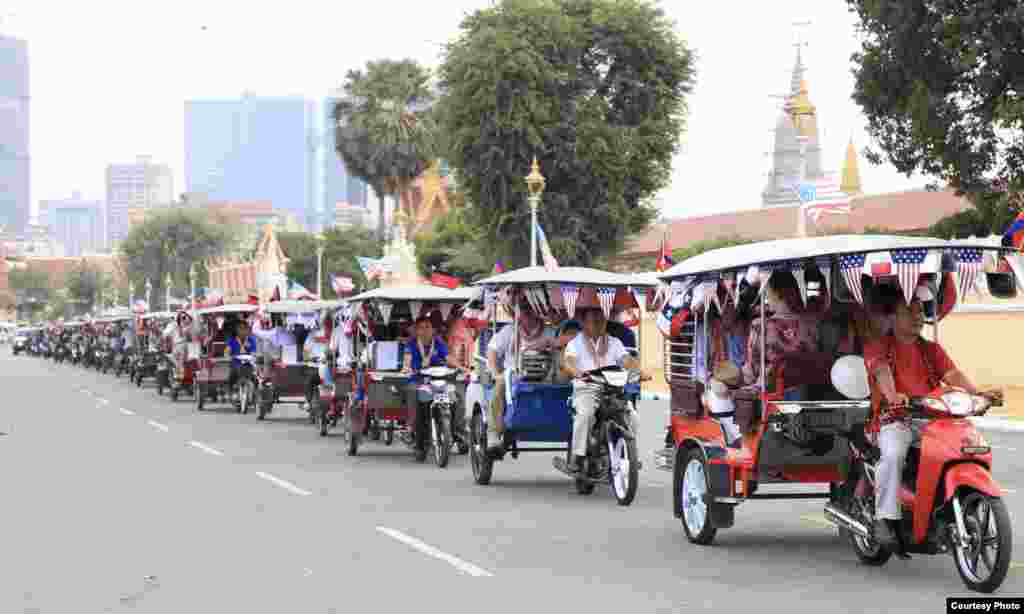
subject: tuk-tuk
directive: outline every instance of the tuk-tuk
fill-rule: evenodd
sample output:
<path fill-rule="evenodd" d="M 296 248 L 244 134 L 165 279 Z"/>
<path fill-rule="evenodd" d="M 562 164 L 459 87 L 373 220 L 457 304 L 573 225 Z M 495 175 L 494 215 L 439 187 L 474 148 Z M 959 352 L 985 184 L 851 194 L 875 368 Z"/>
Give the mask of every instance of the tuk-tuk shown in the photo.
<path fill-rule="evenodd" d="M 458 398 L 464 397 L 465 377 L 457 368 L 441 367 L 424 369 L 419 373 L 407 374 L 402 372 L 408 342 L 414 338 L 413 325 L 418 318 L 430 316 L 435 325 L 435 336 L 445 336 L 436 326 L 446 327 L 457 307 L 466 303 L 475 294 L 471 288 L 451 289 L 423 285 L 375 289 L 348 299 L 354 311 L 353 355 L 355 359 L 355 392 L 344 416 L 344 434 L 349 455 L 356 455 L 362 439 L 367 436 L 376 441 L 382 436 L 386 445 L 391 445 L 396 434 L 413 450 L 417 462 L 425 462 L 429 447 L 439 468 L 447 466 L 453 441 L 452 420 Z M 412 385 L 416 385 L 416 398 L 412 399 Z"/>
<path fill-rule="evenodd" d="M 325 356 L 304 356 L 304 348 L 311 337 L 323 335 L 320 319 L 323 309 L 323 302 L 315 300 L 282 300 L 269 302 L 265 307 L 265 313 L 273 320 L 278 320 L 286 327 L 301 325 L 305 333 L 297 348 L 297 356 L 272 361 L 262 372 L 259 382 L 259 419 L 263 420 L 276 404 L 296 404 L 308 412 L 310 422 L 315 424 L 318 420 L 317 409 L 321 406 L 316 401 L 318 397 L 318 369 Z"/>
<path fill-rule="evenodd" d="M 354 391 L 353 359 L 352 346 L 354 329 L 353 310 L 347 299 L 320 301 L 321 324 L 328 348 L 325 361 L 319 365 L 317 399 L 315 414 L 320 436 L 326 437 L 331 429 L 335 427 L 349 405 Z"/>
<path fill-rule="evenodd" d="M 162 347 L 162 331 L 168 324 L 174 322 L 177 313 L 169 311 L 145 313 L 138 318 L 136 329 L 136 343 L 135 350 L 136 356 L 130 376 L 132 381 L 137 387 L 141 387 L 144 380 L 152 377 L 155 381 L 158 395 L 162 396 L 164 391 L 171 389 L 170 375 L 173 371 L 173 364 L 168 356 L 170 347 Z"/>
<path fill-rule="evenodd" d="M 232 359 L 228 351 L 228 341 L 234 333 L 238 321 L 246 318 L 258 310 L 257 305 L 245 304 L 231 304 L 198 309 L 195 313 L 205 333 L 199 347 L 198 367 L 194 375 L 194 395 L 196 411 L 203 411 L 207 402 L 226 402 L 230 396 L 229 385 Z M 244 403 L 240 403 L 235 405 L 238 411 L 242 411 Z"/>
<path fill-rule="evenodd" d="M 1001 490 L 991 477 L 991 449 L 969 419 L 1002 402 L 1000 393 L 975 395 L 943 385 L 937 373 L 931 394 L 910 400 L 904 414 L 892 414 L 868 374 L 863 354 L 887 347 L 890 367 L 900 373 L 892 352 L 897 327 L 931 325 L 935 342 L 939 340 L 939 323 L 983 275 L 993 295 L 1010 298 L 1018 292 L 1012 269 L 1020 270 L 1019 258 L 998 247 L 917 237 L 859 235 L 778 240 L 713 250 L 679 263 L 660 277 L 668 285 L 659 322 L 666 337 L 665 372 L 671 391 L 671 415 L 666 449 L 655 456 L 658 467 L 673 472 L 674 511 L 691 543 L 710 545 L 718 530 L 733 526 L 735 507 L 751 500 L 823 499 L 825 520 L 837 526 L 863 564 L 882 565 L 893 555 L 952 553 L 962 579 L 970 589 L 990 593 L 1002 582 L 1010 563 L 1011 529 Z M 886 416 L 895 416 L 909 429 L 913 439 L 903 466 L 898 497 L 903 517 L 894 530 L 895 545 L 879 539 L 875 500 L 880 455 L 877 432 Z M 933 353 L 920 331 L 907 352 Z M 805 492 L 771 491 L 777 485 L 818 487 Z"/>
<path fill-rule="evenodd" d="M 542 267 L 528 267 L 488 278 L 474 284 L 484 289 L 486 306 L 500 305 L 513 316 L 510 356 L 505 356 L 503 414 L 504 431 L 501 449 L 487 448 L 489 409 L 497 386 L 486 363 L 487 338 L 494 335 L 481 335 L 477 357 L 480 389 L 466 394 L 471 399 L 470 452 L 474 482 L 484 486 L 491 482 L 494 462 L 526 452 L 565 452 L 553 459 L 554 468 L 573 478 L 578 494 L 590 495 L 598 482 L 607 482 L 619 505 L 629 505 L 635 496 L 641 462 L 636 449 L 636 434 L 630 430 L 631 413 L 640 394 L 639 374 L 611 368 L 592 374 L 595 385 L 601 386 L 601 401 L 589 437 L 585 466 L 579 471 L 570 471 L 574 415 L 571 400 L 574 383 L 561 372 L 562 351 L 581 329 L 574 318 L 585 309 L 600 309 L 608 320 L 616 310 L 639 310 L 637 295 L 645 292 L 651 283 L 629 276 L 582 267 L 564 267 L 551 272 Z M 543 322 L 556 342 L 541 350 L 527 348 L 519 322 L 531 314 Z M 488 311 L 496 321 L 499 309 L 493 307 Z M 634 346 L 630 354 L 636 356 L 639 348 Z M 549 444 L 563 444 L 558 449 Z"/>

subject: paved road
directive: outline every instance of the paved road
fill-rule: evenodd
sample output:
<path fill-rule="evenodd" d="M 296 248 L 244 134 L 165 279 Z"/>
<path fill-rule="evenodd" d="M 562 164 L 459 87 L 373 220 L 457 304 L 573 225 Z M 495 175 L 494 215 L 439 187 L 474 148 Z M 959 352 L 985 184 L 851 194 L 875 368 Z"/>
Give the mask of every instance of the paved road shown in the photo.
<path fill-rule="evenodd" d="M 908 563 L 894 560 L 881 569 L 863 567 L 820 516 L 820 502 L 751 502 L 738 509 L 736 527 L 720 533 L 714 547 L 691 546 L 670 511 L 669 474 L 650 468 L 641 473 L 643 485 L 633 506 L 621 509 L 602 487 L 592 497 L 580 497 L 550 466 L 551 454 L 525 455 L 496 465 L 492 486 L 474 485 L 466 456 L 455 457 L 447 470 L 417 464 L 400 448 L 368 443 L 355 458 L 346 457 L 339 437 L 321 438 L 294 408 L 261 421 L 218 408 L 197 414 L 188 402 L 173 403 L 127 381 L 2 352 L 0 364 L 0 612 L 339 612 L 368 607 L 370 611 L 489 612 L 674 612 L 749 607 L 786 608 L 787 612 L 938 611 L 947 596 L 965 594 L 949 557 L 916 557 Z M 989 435 L 997 453 L 997 476 L 1008 489 L 1011 514 L 1024 505 L 1024 435 Z M 647 453 L 660 443 L 667 404 L 652 401 L 642 406 L 642 449 Z M 1023 564 L 1004 583 L 1003 595 L 1024 594 Z"/>

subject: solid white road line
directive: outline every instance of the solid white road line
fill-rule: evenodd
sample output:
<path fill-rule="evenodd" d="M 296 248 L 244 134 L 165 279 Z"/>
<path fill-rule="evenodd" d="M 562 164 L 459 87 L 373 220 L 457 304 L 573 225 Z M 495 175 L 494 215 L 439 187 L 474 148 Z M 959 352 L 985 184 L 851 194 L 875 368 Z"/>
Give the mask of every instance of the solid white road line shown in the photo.
<path fill-rule="evenodd" d="M 194 440 L 189 442 L 191 446 L 201 450 L 209 454 L 217 456 L 221 456 L 225 455 L 221 452 L 200 442 Z"/>
<path fill-rule="evenodd" d="M 483 569 L 437 549 L 419 540 L 394 529 L 383 527 L 376 527 L 377 531 L 389 536 L 427 555 L 446 562 L 463 572 L 475 577 L 490 577 L 494 575 Z"/>
<path fill-rule="evenodd" d="M 278 486 L 295 494 L 302 496 L 308 496 L 312 493 L 298 487 L 291 483 L 266 473 L 257 471 L 256 475 L 264 479 L 273 483 Z"/>
<path fill-rule="evenodd" d="M 132 411 L 124 408 L 120 408 L 119 411 L 124 415 L 135 415 L 135 412 Z"/>
<path fill-rule="evenodd" d="M 160 423 L 156 422 L 152 420 L 147 420 L 148 424 L 164 432 L 169 432 L 169 427 Z"/>

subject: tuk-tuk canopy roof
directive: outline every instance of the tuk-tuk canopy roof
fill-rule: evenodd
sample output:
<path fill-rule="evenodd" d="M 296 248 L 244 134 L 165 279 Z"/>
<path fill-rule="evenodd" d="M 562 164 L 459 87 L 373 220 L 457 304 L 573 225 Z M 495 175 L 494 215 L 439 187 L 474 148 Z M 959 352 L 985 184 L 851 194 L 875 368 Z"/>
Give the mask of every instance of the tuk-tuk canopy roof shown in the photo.
<path fill-rule="evenodd" d="M 973 249 L 1006 251 L 1005 249 L 980 242 L 976 243 L 943 240 L 934 238 L 879 235 L 838 235 L 833 236 L 775 240 L 712 250 L 685 260 L 657 277 L 663 280 L 670 281 L 686 276 L 743 269 L 747 267 L 814 259 L 822 257 L 913 249 Z"/>
<path fill-rule="evenodd" d="M 463 287 L 452 290 L 438 286 L 422 285 L 415 286 L 401 286 L 371 290 L 352 297 L 348 301 L 352 303 L 367 301 L 386 301 L 397 302 L 418 301 L 426 303 L 464 303 L 475 296 L 474 288 Z"/>
<path fill-rule="evenodd" d="M 266 304 L 265 311 L 269 313 L 281 314 L 282 313 L 314 313 L 324 308 L 324 301 L 314 300 L 282 300 L 280 301 L 273 301 Z"/>
<path fill-rule="evenodd" d="M 475 286 L 506 285 L 532 285 L 552 283 L 567 284 L 574 284 L 584 286 L 619 287 L 652 287 L 657 285 L 657 280 L 652 279 L 648 280 L 638 275 L 627 275 L 583 267 L 562 267 L 554 271 L 548 271 L 542 266 L 520 268 L 475 282 Z"/>
<path fill-rule="evenodd" d="M 166 311 L 162 311 L 158 312 L 150 312 L 143 315 L 141 317 L 142 320 L 156 319 L 171 319 L 176 318 L 178 312 Z"/>
<path fill-rule="evenodd" d="M 204 308 L 191 312 L 197 315 L 210 315 L 232 313 L 251 313 L 255 312 L 259 309 L 256 305 L 244 304 L 232 304 L 230 305 L 222 305 L 214 307 Z"/>

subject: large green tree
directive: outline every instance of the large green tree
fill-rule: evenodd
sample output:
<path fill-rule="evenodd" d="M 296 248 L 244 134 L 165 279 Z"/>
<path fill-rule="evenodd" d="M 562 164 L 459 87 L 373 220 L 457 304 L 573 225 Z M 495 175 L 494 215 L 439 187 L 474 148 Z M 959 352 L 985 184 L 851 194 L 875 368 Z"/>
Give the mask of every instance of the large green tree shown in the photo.
<path fill-rule="evenodd" d="M 21 305 L 22 310 L 34 315 L 39 312 L 54 299 L 55 293 L 52 280 L 46 272 L 29 265 L 10 268 L 8 275 L 8 282 L 15 295 L 15 305 Z"/>
<path fill-rule="evenodd" d="M 344 96 L 335 106 L 337 152 L 351 174 L 363 179 L 373 190 L 379 201 L 378 241 L 384 242 L 384 196 L 391 195 L 397 197 L 407 189 L 410 183 L 424 171 L 437 154 L 437 131 L 432 110 L 434 94 L 430 87 L 430 72 L 413 60 L 384 60 L 370 61 L 364 70 L 349 70 L 343 86 Z"/>
<path fill-rule="evenodd" d="M 855 83 L 854 98 L 868 118 L 868 131 L 880 151 L 869 150 L 866 155 L 875 164 L 885 158 L 904 173 L 920 172 L 943 181 L 962 192 L 986 192 L 997 177 L 1017 191 L 1024 185 L 1024 12 L 1020 2 L 1003 0 L 846 0 L 858 18 L 863 48 L 853 56 Z"/>
<path fill-rule="evenodd" d="M 166 278 L 170 273 L 173 283 L 173 293 L 176 297 L 187 294 L 190 287 L 188 270 L 193 264 L 203 274 L 202 262 L 240 248 L 240 244 L 252 234 L 239 224 L 214 216 L 202 209 L 176 207 L 154 212 L 142 223 L 132 228 L 120 247 L 123 261 L 122 265 L 134 286 L 137 295 L 141 295 L 147 279 L 152 283 L 151 308 L 164 307 Z"/>
<path fill-rule="evenodd" d="M 973 207 L 940 219 L 927 231 L 930 236 L 946 239 L 954 238 L 987 237 L 993 234 L 1003 234 L 1019 213 L 1016 203 L 1007 193 L 994 191 L 971 194 L 970 199 Z"/>
<path fill-rule="evenodd" d="M 100 310 L 116 304 L 116 299 L 112 275 L 93 265 L 83 260 L 67 273 L 63 286 L 66 290 L 66 300 L 77 305 L 81 312 Z"/>
<path fill-rule="evenodd" d="M 322 245 L 324 250 L 323 261 L 323 287 L 319 289 L 322 297 L 334 297 L 334 292 L 330 285 L 330 274 L 351 278 L 357 288 L 367 288 L 369 284 L 358 264 L 357 257 L 379 258 L 382 254 L 381 247 L 372 230 L 362 226 L 332 227 L 324 231 L 320 237 L 307 233 L 281 232 L 277 236 L 282 248 L 289 259 L 288 276 L 315 293 L 317 292 L 317 247 Z"/>
<path fill-rule="evenodd" d="M 462 20 L 460 36 L 448 46 L 440 72 L 443 96 L 438 115 L 446 145 L 446 157 L 457 170 L 460 186 L 481 216 L 480 222 L 496 253 L 513 265 L 529 263 L 530 216 L 524 180 L 536 155 L 547 181 L 539 218 L 556 256 L 563 264 L 588 264 L 605 252 L 618 250 L 625 237 L 642 230 L 655 217 L 650 198 L 667 185 L 686 116 L 686 98 L 694 84 L 694 57 L 661 9 L 646 0 L 505 0 L 490 8 L 478 10 Z"/>

